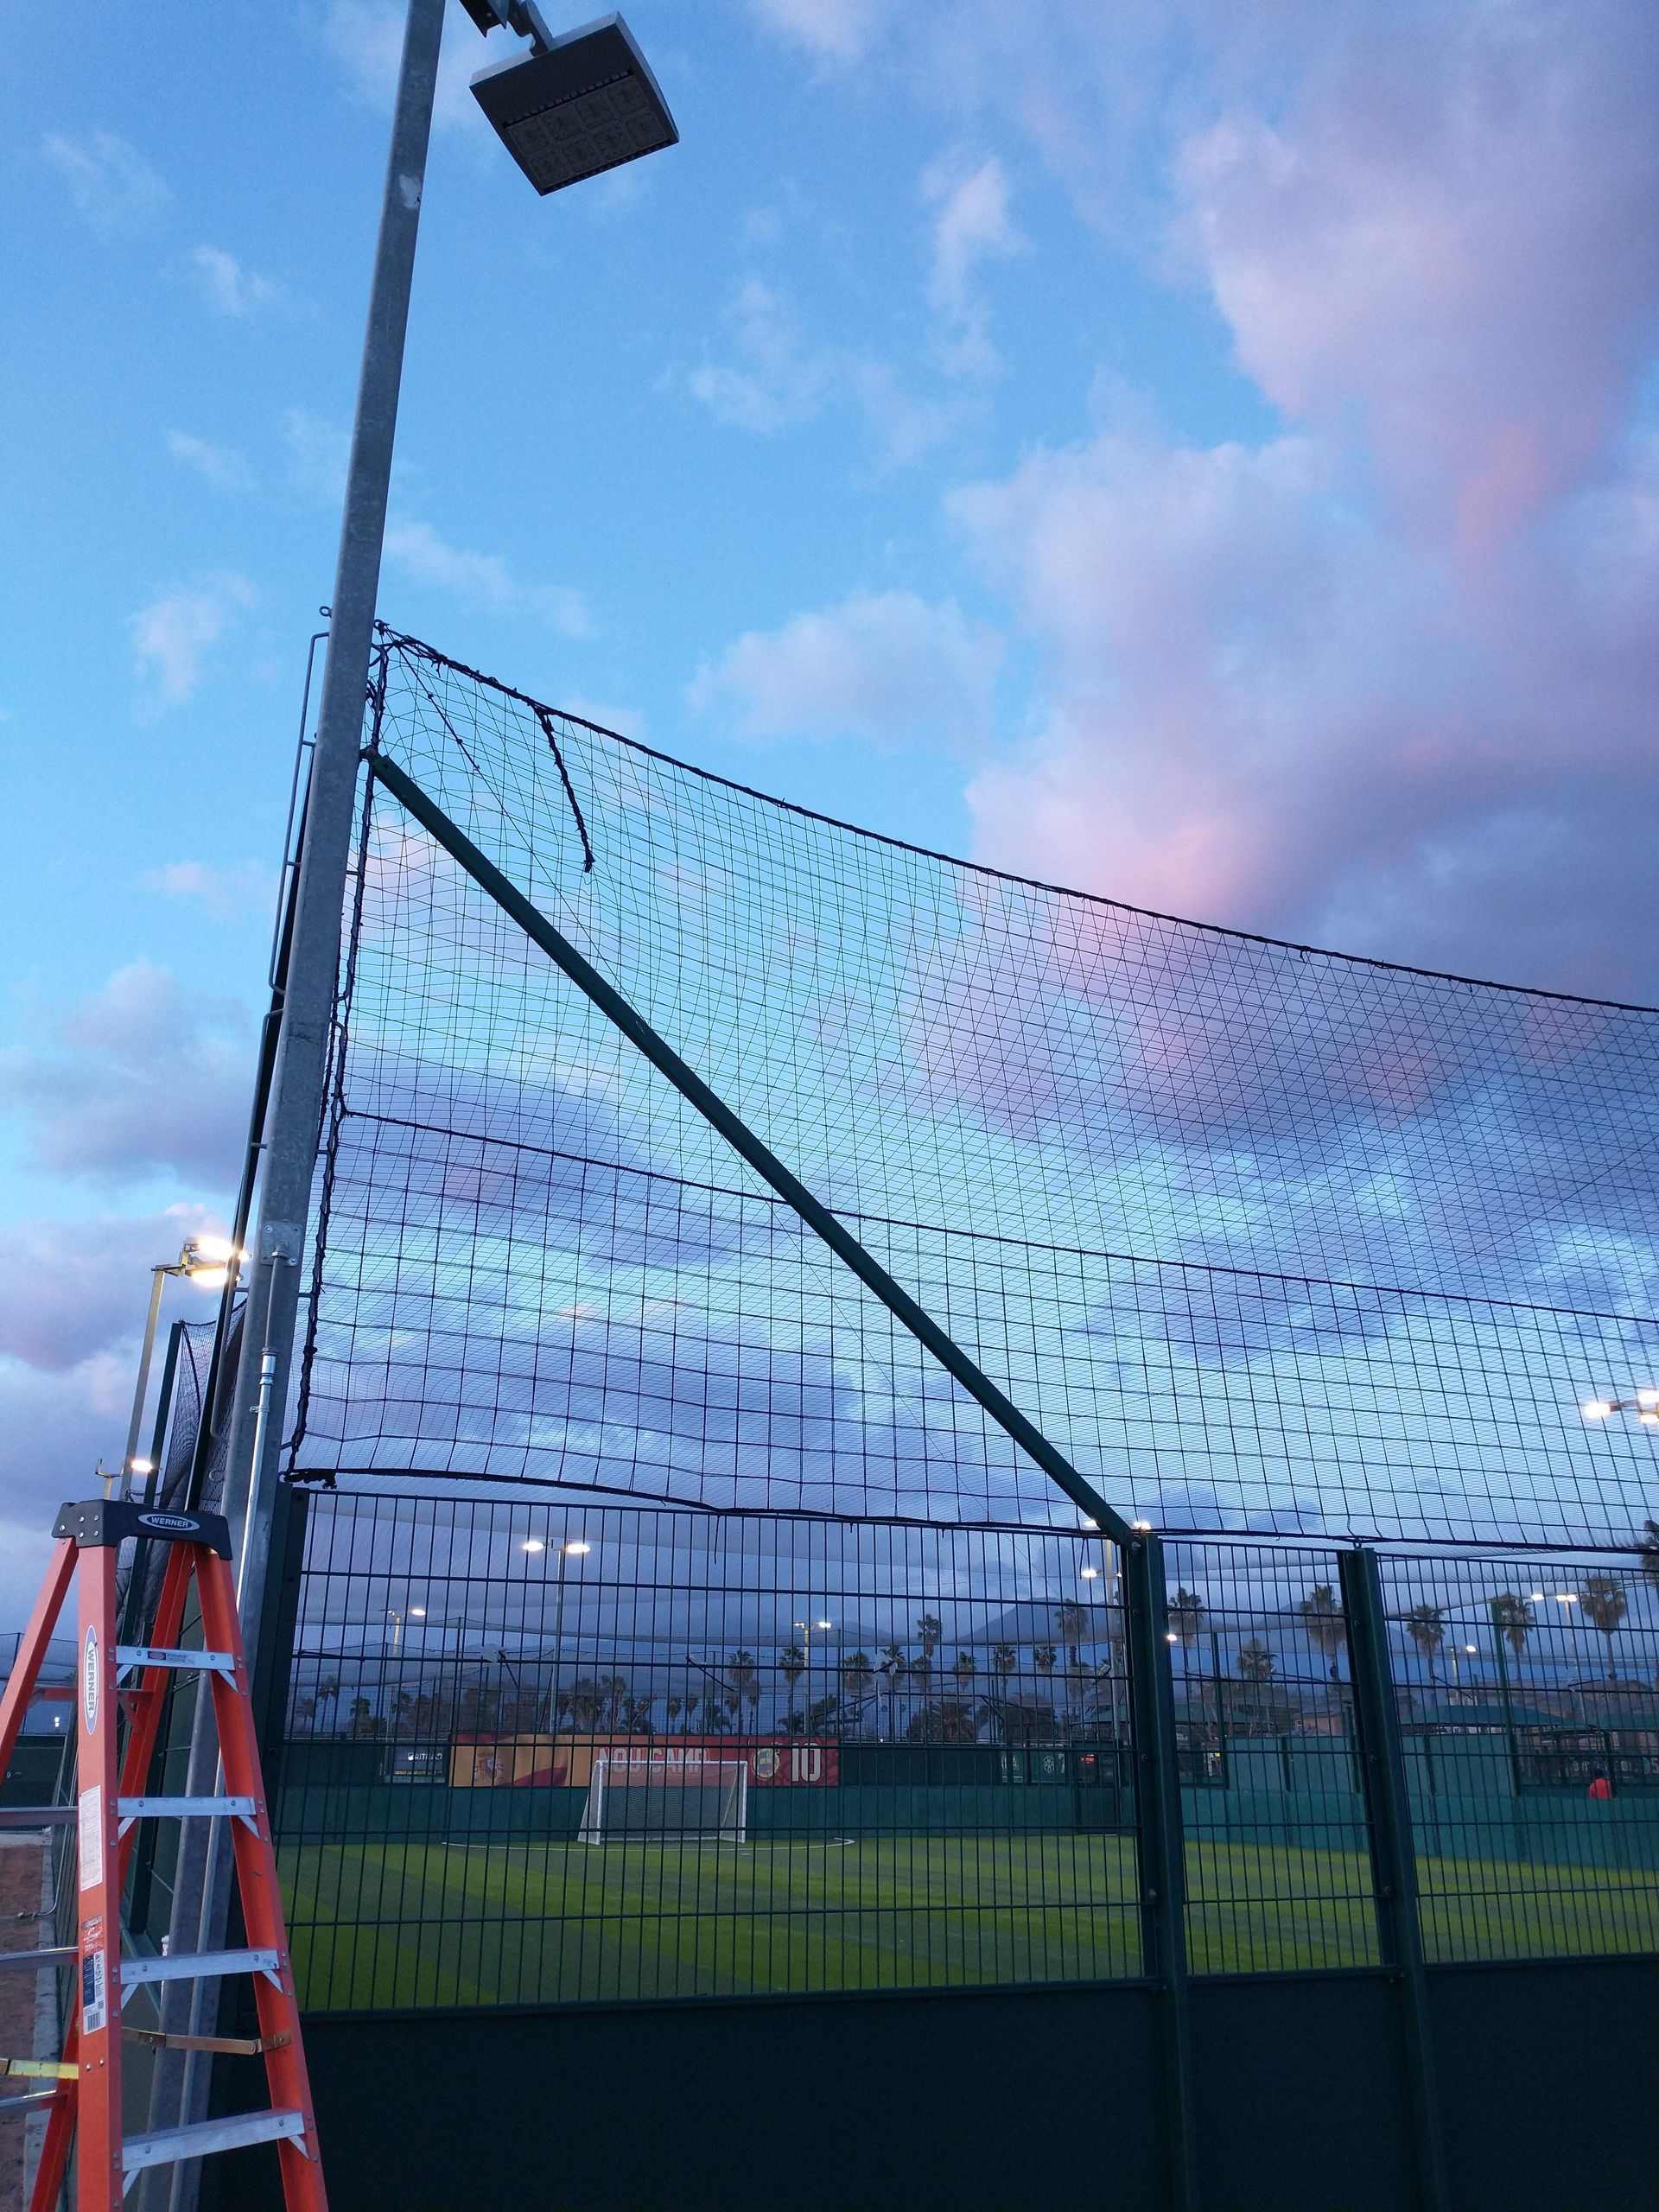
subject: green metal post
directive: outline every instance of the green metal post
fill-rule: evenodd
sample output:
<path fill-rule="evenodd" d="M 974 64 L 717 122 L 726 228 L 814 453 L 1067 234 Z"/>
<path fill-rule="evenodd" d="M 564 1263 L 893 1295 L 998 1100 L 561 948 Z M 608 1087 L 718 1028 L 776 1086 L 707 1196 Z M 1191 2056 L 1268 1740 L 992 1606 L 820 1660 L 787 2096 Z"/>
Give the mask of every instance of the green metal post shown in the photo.
<path fill-rule="evenodd" d="M 1168 2200 L 1173 2212 L 1196 2212 L 1199 2203 L 1192 2075 L 1182 1813 L 1162 1548 L 1159 1537 L 1147 1534 L 1133 1537 L 1124 1548 L 1143 1965 L 1160 1991 L 1168 2165 Z"/>
<path fill-rule="evenodd" d="M 1405 1765 L 1395 1700 L 1385 1611 L 1376 1554 L 1363 1547 L 1338 1554 L 1367 1815 L 1380 1953 L 1398 1988 L 1421 2212 L 1449 2212 L 1418 1904 L 1415 1854 Z"/>

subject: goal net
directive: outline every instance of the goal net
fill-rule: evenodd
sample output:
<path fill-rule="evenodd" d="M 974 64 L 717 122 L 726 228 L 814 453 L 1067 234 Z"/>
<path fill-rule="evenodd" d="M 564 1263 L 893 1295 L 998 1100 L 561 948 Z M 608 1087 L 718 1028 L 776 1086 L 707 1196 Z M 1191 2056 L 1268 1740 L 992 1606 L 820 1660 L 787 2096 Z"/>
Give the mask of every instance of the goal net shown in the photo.
<path fill-rule="evenodd" d="M 747 1840 L 747 1766 L 743 1761 L 711 1761 L 699 1764 L 623 1756 L 604 1755 L 594 1760 L 577 1839 L 590 1844 L 632 1840 L 705 1840 L 741 1843 Z"/>

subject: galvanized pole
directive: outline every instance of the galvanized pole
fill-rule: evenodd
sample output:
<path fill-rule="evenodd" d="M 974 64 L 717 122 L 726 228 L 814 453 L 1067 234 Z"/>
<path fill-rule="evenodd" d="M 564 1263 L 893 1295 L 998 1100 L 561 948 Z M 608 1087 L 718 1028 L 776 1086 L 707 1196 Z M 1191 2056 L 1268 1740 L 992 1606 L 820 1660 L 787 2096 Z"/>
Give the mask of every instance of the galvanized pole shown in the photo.
<path fill-rule="evenodd" d="M 258 1649 L 280 1447 L 283 1438 L 302 1261 L 321 1122 L 382 551 L 416 246 L 443 21 L 444 0 L 410 0 L 353 427 L 317 734 L 311 769 L 277 1057 L 264 1133 L 264 1167 L 231 1414 L 223 1506 L 236 1540 L 243 1640 L 251 1654 Z M 200 1847 L 181 1859 L 171 1934 L 175 1949 L 193 1949 L 221 1919 L 224 1904 L 207 1883 L 209 1852 Z M 183 2103 L 183 2084 L 159 2065 L 152 2124 L 162 2125 L 168 2091 Z M 194 2201 L 195 2171 L 171 2198 L 181 2211 Z M 207 1742 L 192 1745 L 192 1770 L 212 1764 Z M 207 2069 L 202 2069 L 192 2102 L 206 2097 Z"/>

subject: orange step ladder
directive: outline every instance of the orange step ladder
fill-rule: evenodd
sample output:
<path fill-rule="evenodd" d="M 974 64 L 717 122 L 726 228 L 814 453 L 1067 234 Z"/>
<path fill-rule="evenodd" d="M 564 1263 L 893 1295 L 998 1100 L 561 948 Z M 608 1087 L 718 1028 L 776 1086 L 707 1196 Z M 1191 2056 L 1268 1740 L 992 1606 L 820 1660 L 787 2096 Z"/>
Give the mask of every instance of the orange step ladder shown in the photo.
<path fill-rule="evenodd" d="M 79 1932 L 76 1944 L 9 1956 L 7 1966 L 79 1967 L 62 2060 L 8 2059 L 1 2070 L 50 2082 L 0 2106 L 50 2107 L 47 2133 L 30 2200 L 30 2212 L 54 2212 L 73 2144 L 75 2150 L 74 2212 L 118 2212 L 139 2171 L 266 2141 L 276 2144 L 286 2212 L 326 2212 L 326 2199 L 261 1773 L 225 1520 L 217 1515 L 163 1512 L 118 1499 L 64 1505 L 54 1525 L 54 1554 L 0 1700 L 0 1775 L 5 1772 L 72 1580 L 78 1576 L 76 1833 Z M 213 1980 L 251 1975 L 257 2000 L 257 2038 L 170 2036 L 127 2030 L 153 2046 L 264 2056 L 270 2108 L 134 2135 L 124 2132 L 122 2099 L 123 1999 L 136 1987 L 177 1980 Z M 246 1945 L 210 1953 L 133 1955 L 123 1941 L 122 1902 L 137 1822 L 149 1819 L 228 1821 Z M 213 1699 L 224 1793 L 208 1797 L 145 1795 L 168 1688 L 181 1670 L 206 1674 Z M 128 1647 L 118 1642 L 117 1566 L 120 1543 L 132 1538 L 169 1547 L 149 1643 Z M 195 1581 L 205 1649 L 178 1648 L 191 1581 Z M 65 1819 L 64 1808 L 8 1809 L 8 1827 Z"/>

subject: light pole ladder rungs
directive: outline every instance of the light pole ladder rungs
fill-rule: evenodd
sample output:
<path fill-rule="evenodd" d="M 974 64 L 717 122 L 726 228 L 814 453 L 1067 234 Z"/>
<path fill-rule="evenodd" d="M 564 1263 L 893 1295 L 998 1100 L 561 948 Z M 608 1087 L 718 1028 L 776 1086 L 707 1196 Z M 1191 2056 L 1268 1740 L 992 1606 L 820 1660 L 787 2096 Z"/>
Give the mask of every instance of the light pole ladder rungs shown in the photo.
<path fill-rule="evenodd" d="M 56 2061 L 0 2056 L 0 2072 L 30 2083 L 23 2094 L 0 2104 L 48 2109 L 48 2129 L 30 2198 L 31 2212 L 54 2212 L 73 2145 L 75 2212 L 118 2212 L 139 2171 L 266 2142 L 276 2145 L 286 2212 L 327 2212 L 231 1568 L 228 1524 L 217 1515 L 155 1511 L 128 1501 L 101 1499 L 62 1507 L 56 1522 L 53 1558 L 0 1701 L 0 1775 L 6 1770 L 72 1581 L 77 1581 L 75 1806 L 8 1809 L 6 1826 L 42 1825 L 70 1817 L 76 1835 L 77 1942 L 7 1958 L 6 1965 L 78 1968 L 62 2057 Z M 136 1954 L 125 1937 L 121 1915 L 134 1840 L 143 1820 L 226 1820 L 245 1936 L 243 1948 L 193 1954 Z M 122 2119 L 123 2043 L 263 2058 L 270 2107 L 142 2133 L 127 2133 Z M 209 1797 L 147 1794 L 168 1686 L 181 1672 L 206 1681 L 213 1705 L 224 1786 Z M 123 2027 L 123 2002 L 132 1989 L 177 1980 L 215 1980 L 251 1978 L 258 2030 L 257 2037 L 184 2036 Z M 130 1538 L 169 1547 L 149 1643 L 118 1644 L 116 1570 L 120 1543 Z M 182 1649 L 178 1642 L 194 1582 L 207 1649 Z"/>

